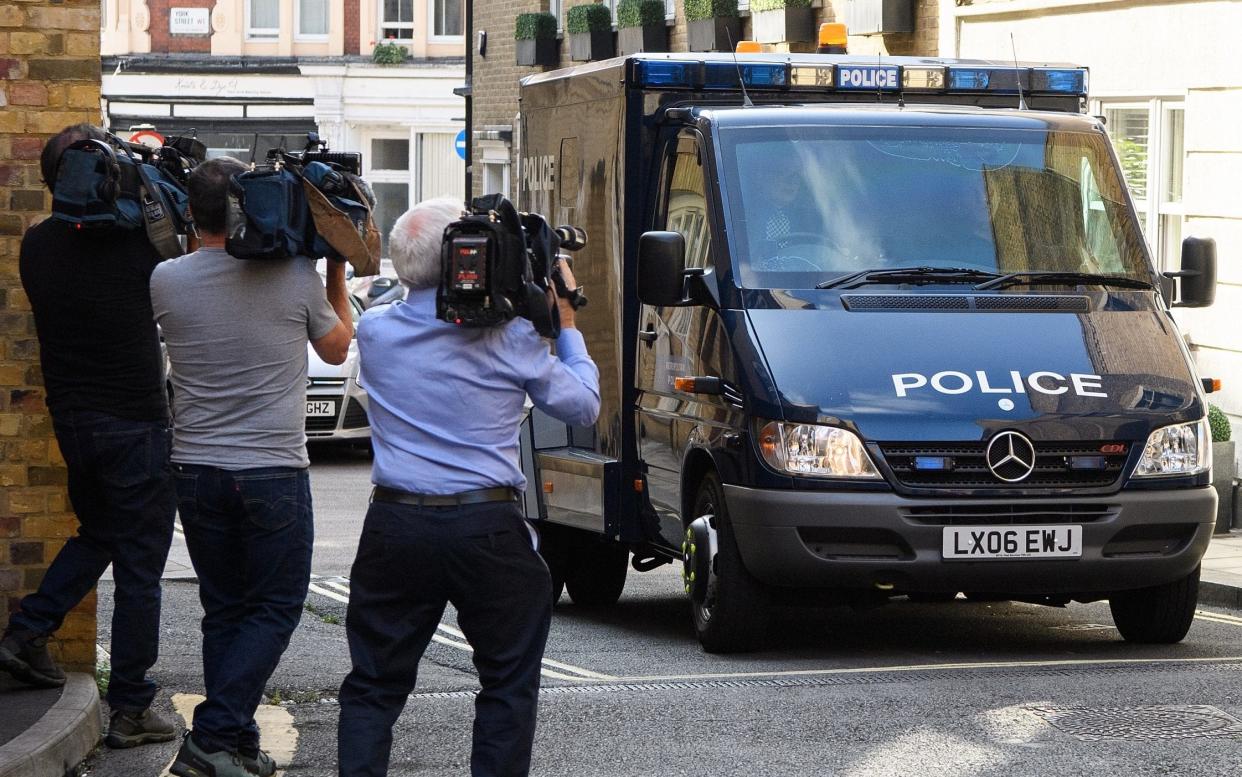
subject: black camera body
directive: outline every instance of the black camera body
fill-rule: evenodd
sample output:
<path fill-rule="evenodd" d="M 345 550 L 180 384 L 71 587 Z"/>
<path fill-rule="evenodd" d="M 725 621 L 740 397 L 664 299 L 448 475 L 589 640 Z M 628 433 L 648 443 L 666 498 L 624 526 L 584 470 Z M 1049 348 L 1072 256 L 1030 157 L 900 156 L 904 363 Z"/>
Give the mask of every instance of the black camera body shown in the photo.
<path fill-rule="evenodd" d="M 560 321 L 556 295 L 567 297 L 576 310 L 587 302 L 580 289 L 569 290 L 560 275 L 560 250 L 578 250 L 586 245 L 586 235 L 582 230 L 572 227 L 551 228 L 541 215 L 519 212 L 501 195 L 495 194 L 473 199 L 469 211 L 446 228 L 441 248 L 441 278 L 437 293 L 437 318 L 464 327 L 489 327 L 503 324 L 519 316 L 531 321 L 541 336 L 554 338 L 560 333 Z"/>

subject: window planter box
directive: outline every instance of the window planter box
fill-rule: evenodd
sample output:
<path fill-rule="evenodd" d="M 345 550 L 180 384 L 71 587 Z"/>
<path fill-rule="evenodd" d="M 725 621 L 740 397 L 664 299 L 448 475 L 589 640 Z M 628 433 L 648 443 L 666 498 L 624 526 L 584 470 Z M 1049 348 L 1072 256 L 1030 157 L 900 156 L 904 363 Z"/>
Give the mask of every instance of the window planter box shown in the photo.
<path fill-rule="evenodd" d="M 751 17 L 754 39 L 762 43 L 815 42 L 817 38 L 817 28 L 815 24 L 814 9 L 807 7 L 787 7 L 783 9 L 753 12 Z"/>
<path fill-rule="evenodd" d="M 731 52 L 741 36 L 741 19 L 735 16 L 695 20 L 688 21 L 688 47 L 691 52 L 708 52 L 712 51 Z"/>
<path fill-rule="evenodd" d="M 915 28 L 914 23 L 914 0 L 846 0 L 844 11 L 844 21 L 851 34 L 864 35 L 913 32 Z"/>
<path fill-rule="evenodd" d="M 1215 533 L 1228 532 L 1233 527 L 1236 507 L 1234 501 L 1235 494 L 1234 481 L 1236 476 L 1235 447 L 1236 443 L 1232 440 L 1224 442 L 1212 442 L 1213 474 L 1212 483 L 1218 494 L 1218 507 Z"/>
<path fill-rule="evenodd" d="M 626 55 L 643 52 L 668 52 L 667 26 L 662 22 L 638 27 L 622 28 L 618 30 L 617 41 L 620 55 Z"/>
<path fill-rule="evenodd" d="M 616 49 L 612 30 L 597 30 L 583 33 L 573 33 L 569 34 L 571 61 L 589 61 L 607 59 L 615 56 Z"/>
<path fill-rule="evenodd" d="M 516 39 L 516 64 L 522 66 L 552 66 L 558 64 L 559 57 L 558 52 L 558 41 L 554 38 L 540 39 Z"/>

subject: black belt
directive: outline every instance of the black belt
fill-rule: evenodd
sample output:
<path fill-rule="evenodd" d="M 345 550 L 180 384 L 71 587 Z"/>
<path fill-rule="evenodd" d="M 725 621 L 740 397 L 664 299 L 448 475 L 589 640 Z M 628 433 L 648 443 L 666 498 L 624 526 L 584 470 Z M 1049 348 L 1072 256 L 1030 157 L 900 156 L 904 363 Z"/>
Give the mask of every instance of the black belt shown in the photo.
<path fill-rule="evenodd" d="M 520 500 L 516 489 L 509 487 L 498 487 L 474 490 L 448 495 L 419 494 L 375 485 L 372 495 L 372 501 L 402 504 L 423 507 L 455 506 L 495 502 L 512 502 Z"/>

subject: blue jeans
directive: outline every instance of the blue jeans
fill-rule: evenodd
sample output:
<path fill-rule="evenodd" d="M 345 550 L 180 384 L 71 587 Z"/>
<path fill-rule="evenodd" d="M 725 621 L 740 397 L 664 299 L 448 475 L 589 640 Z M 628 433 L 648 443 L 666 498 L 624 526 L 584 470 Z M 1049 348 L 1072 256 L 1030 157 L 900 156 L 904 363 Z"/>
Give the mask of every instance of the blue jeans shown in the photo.
<path fill-rule="evenodd" d="M 206 698 L 194 711 L 193 734 L 196 743 L 207 750 L 252 750 L 259 745 L 259 731 L 253 717 L 264 690 L 299 621 L 308 589 L 313 539 L 312 510 L 308 471 L 282 467 L 229 471 L 207 466 L 175 463 L 174 470 L 180 514 L 190 556 L 199 581 L 200 600 L 204 609 L 202 652 Z"/>
<path fill-rule="evenodd" d="M 37 591 L 25 597 L 10 624 L 46 635 L 59 629 L 67 613 L 89 593 L 109 564 L 113 564 L 115 587 L 111 650 L 111 678 L 106 698 L 112 709 L 141 710 L 150 705 L 158 686 L 145 675 L 158 657 L 161 591 L 160 581 L 172 539 L 175 504 L 169 465 L 171 434 L 165 422 L 134 421 L 96 412 L 74 411 L 59 413 L 53 420 L 54 431 L 67 466 L 69 498 L 79 521 L 78 533 L 67 541 L 50 566 Z"/>

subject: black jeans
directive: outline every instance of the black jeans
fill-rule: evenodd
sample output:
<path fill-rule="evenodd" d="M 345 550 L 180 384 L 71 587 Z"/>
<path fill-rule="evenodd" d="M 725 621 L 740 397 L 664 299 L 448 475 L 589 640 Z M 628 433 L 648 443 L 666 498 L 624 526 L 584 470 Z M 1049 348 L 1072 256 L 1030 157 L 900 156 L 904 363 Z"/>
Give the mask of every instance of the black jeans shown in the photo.
<path fill-rule="evenodd" d="M 69 539 L 54 559 L 36 592 L 26 596 L 10 623 L 45 635 L 59 629 L 67 613 L 89 593 L 109 564 L 113 565 L 115 587 L 111 647 L 111 677 L 106 698 L 112 709 L 141 710 L 150 705 L 158 686 L 145 675 L 158 657 L 161 591 L 160 582 L 171 542 L 176 507 L 169 462 L 171 435 L 166 423 L 128 420 L 97 412 L 71 411 L 54 416 L 53 427 L 68 470 L 68 495 L 79 522 L 78 533 Z"/>
<path fill-rule="evenodd" d="M 341 777 L 374 777 L 387 774 L 394 725 L 416 683 L 418 663 L 449 601 L 457 608 L 458 624 L 474 649 L 473 657 L 482 688 L 476 699 L 471 772 L 474 777 L 518 777 L 528 774 L 535 728 L 541 661 L 551 619 L 551 581 L 546 565 L 533 549 L 526 525 L 514 503 L 494 503 L 445 508 L 420 507 L 378 502 L 370 504 L 352 574 L 347 630 L 353 668 L 341 687 L 338 741 L 339 767 Z"/>
<path fill-rule="evenodd" d="M 300 619 L 309 584 L 313 539 L 312 509 L 308 470 L 282 467 L 228 471 L 209 466 L 175 464 L 179 510 L 204 609 L 202 651 L 206 699 L 195 708 L 192 733 L 197 744 L 211 751 L 258 748 L 260 732 L 253 718 L 265 688 Z"/>

